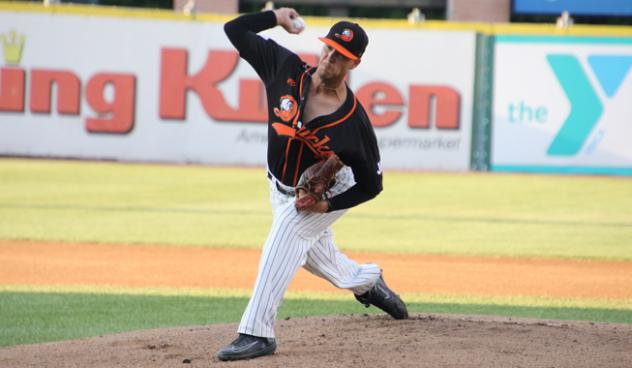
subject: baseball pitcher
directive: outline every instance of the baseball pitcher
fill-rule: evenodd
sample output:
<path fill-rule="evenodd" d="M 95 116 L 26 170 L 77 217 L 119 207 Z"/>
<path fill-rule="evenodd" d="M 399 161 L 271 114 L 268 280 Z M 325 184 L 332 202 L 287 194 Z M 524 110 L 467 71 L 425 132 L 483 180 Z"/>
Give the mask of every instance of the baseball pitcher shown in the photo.
<path fill-rule="evenodd" d="M 357 67 L 368 44 L 368 36 L 358 24 L 344 21 L 334 24 L 326 36 L 318 38 L 324 42 L 317 67 L 310 67 L 295 54 L 271 40 L 257 36 L 258 32 L 280 25 L 289 33 L 298 34 L 303 30 L 304 24 L 295 9 L 283 8 L 277 10 L 243 15 L 227 23 L 224 28 L 228 37 L 243 58 L 254 68 L 266 87 L 268 106 L 268 139 L 267 156 L 270 199 L 273 210 L 273 223 L 263 249 L 253 293 L 239 325 L 237 339 L 219 351 L 217 357 L 221 360 L 247 359 L 275 353 L 276 345 L 274 326 L 277 311 L 289 284 L 300 266 L 338 287 L 350 290 L 363 305 L 375 305 L 396 319 L 408 318 L 407 306 L 385 283 L 378 264 L 359 264 L 343 255 L 334 244 L 331 225 L 349 209 L 375 197 L 382 191 L 382 174 L 376 137 L 364 109 L 344 81 L 348 72 Z"/>

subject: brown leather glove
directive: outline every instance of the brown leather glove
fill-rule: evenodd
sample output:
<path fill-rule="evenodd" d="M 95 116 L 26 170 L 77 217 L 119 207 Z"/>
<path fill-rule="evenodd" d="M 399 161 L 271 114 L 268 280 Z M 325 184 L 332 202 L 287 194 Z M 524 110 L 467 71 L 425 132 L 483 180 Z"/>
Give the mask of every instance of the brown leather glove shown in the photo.
<path fill-rule="evenodd" d="M 318 202 L 324 199 L 324 195 L 331 187 L 335 182 L 335 175 L 344 165 L 337 155 L 333 154 L 331 156 L 314 164 L 305 170 L 300 179 L 296 188 L 297 192 L 297 197 L 295 202 L 295 206 L 298 211 L 311 207 Z M 306 193 L 299 197 L 298 190 L 302 190 Z"/>

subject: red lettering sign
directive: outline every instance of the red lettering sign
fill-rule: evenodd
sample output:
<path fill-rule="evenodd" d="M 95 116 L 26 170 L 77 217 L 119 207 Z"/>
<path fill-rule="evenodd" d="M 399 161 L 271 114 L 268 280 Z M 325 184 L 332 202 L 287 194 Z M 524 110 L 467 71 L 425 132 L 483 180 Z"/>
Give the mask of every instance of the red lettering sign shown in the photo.
<path fill-rule="evenodd" d="M 61 114 L 78 115 L 80 111 L 80 80 L 75 74 L 69 71 L 63 71 L 39 69 L 32 69 L 30 77 L 30 111 L 38 113 L 51 113 L 51 101 L 53 86 L 57 85 L 57 111 Z"/>
<path fill-rule="evenodd" d="M 97 117 L 89 117 L 85 119 L 85 128 L 92 133 L 104 133 L 125 134 L 131 131 L 134 125 L 135 115 L 135 101 L 136 79 L 132 74 L 109 73 L 101 73 L 93 76 L 87 83 L 85 97 L 89 106 L 97 113 Z M 61 70 L 32 69 L 31 73 L 30 92 L 30 110 L 35 113 L 51 113 L 53 86 L 57 86 L 57 111 L 61 114 L 78 115 L 80 111 L 80 99 L 81 81 L 73 72 Z M 1 68 L 0 97 L 0 111 L 11 111 L 24 112 L 25 98 L 25 82 L 26 74 L 25 70 L 16 68 Z M 106 100 L 105 91 L 109 86 L 113 92 L 110 101 Z"/>
<path fill-rule="evenodd" d="M 25 81 L 25 74 L 24 70 L 16 68 L 0 68 L 0 111 L 13 112 L 24 112 L 25 87 L 24 89 Z"/>
<path fill-rule="evenodd" d="M 135 76 L 128 74 L 103 73 L 94 75 L 88 82 L 86 89 L 86 98 L 89 105 L 98 115 L 95 118 L 86 118 L 86 129 L 92 133 L 105 133 L 124 134 L 129 133 L 132 129 L 134 124 L 135 106 L 135 90 L 136 80 Z M 105 95 L 105 90 L 108 85 L 113 89 L 113 97 L 111 101 L 107 101 Z"/>
<path fill-rule="evenodd" d="M 232 74 L 236 67 L 239 60 L 238 54 L 233 51 L 209 51 L 205 65 L 194 75 L 188 75 L 188 52 L 183 49 L 171 49 L 167 48 L 162 50 L 161 69 L 160 100 L 159 114 L 161 118 L 182 120 L 186 118 L 186 100 L 188 91 L 194 91 L 200 99 L 204 109 L 209 116 L 218 121 L 246 121 L 265 122 L 267 118 L 265 102 L 260 96 L 264 96 L 262 83 L 258 80 L 252 79 L 243 79 L 239 81 L 239 108 L 233 108 L 228 105 L 218 85 Z"/>
<path fill-rule="evenodd" d="M 428 86 L 412 85 L 409 87 L 408 124 L 411 128 L 417 128 L 428 129 L 431 125 L 431 120 L 434 120 L 434 125 L 439 129 L 459 129 L 460 101 L 460 97 L 457 91 L 450 87 L 442 86 Z"/>
<path fill-rule="evenodd" d="M 388 126 L 396 122 L 402 116 L 399 110 L 403 104 L 403 98 L 397 89 L 388 83 L 378 82 L 372 82 L 361 87 L 357 90 L 356 95 L 365 109 L 370 120 L 373 126 L 378 127 L 383 127 Z M 379 107 L 383 107 L 382 113 L 375 110 Z"/>
<path fill-rule="evenodd" d="M 206 114 L 215 121 L 238 122 L 267 122 L 266 96 L 263 84 L 256 78 L 242 78 L 236 81 L 238 94 L 237 107 L 229 105 L 220 85 L 229 79 L 241 61 L 235 51 L 209 50 L 204 65 L 195 73 L 189 72 L 188 53 L 186 49 L 164 48 L 161 53 L 158 109 L 160 118 L 185 121 L 189 91 L 197 96 Z M 440 85 L 409 85 L 408 90 L 408 104 L 405 95 L 390 83 L 373 81 L 358 87 L 355 95 L 363 105 L 374 127 L 387 127 L 399 121 L 406 108 L 408 126 L 417 129 L 460 129 L 460 95 L 454 88 Z M 90 78 L 85 87 L 85 100 L 96 115 L 85 119 L 85 128 L 92 133 L 104 133 L 125 134 L 132 130 L 135 122 L 136 98 L 136 78 L 133 74 L 111 73 L 97 73 Z M 80 115 L 82 81 L 72 70 L 31 69 L 30 73 L 29 106 L 31 112 L 49 114 L 52 110 L 53 93 L 56 97 L 56 109 L 59 114 Z M 27 71 L 21 68 L 1 67 L 0 72 L 0 112 L 24 112 Z M 297 135 L 317 153 L 326 148 L 326 141 L 314 141 L 306 129 Z M 318 57 L 314 54 L 301 54 L 300 57 L 310 65 L 317 65 Z M 287 83 L 297 83 L 290 78 Z"/>

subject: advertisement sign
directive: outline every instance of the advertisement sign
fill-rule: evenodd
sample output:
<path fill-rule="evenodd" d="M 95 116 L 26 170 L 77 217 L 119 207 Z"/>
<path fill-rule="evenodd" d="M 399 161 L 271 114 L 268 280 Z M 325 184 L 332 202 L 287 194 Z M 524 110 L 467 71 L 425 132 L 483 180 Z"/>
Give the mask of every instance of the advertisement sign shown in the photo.
<path fill-rule="evenodd" d="M 498 35 L 496 39 L 495 57 L 492 150 L 492 171 L 562 172 L 632 174 L 632 103 L 632 37 L 583 37 Z"/>
<path fill-rule="evenodd" d="M 207 22 L 176 19 L 147 19 L 128 17 L 0 11 L 0 32 L 2 43 L 0 54 L 0 154 L 166 162 L 190 162 L 229 165 L 265 165 L 267 137 L 265 91 L 253 69 L 239 57 L 223 32 L 223 22 Z M 375 128 L 381 150 L 383 167 L 400 169 L 467 170 L 469 166 L 475 50 L 475 32 L 402 30 L 366 26 L 370 42 L 361 64 L 350 73 L 349 84 L 364 106 Z M 314 66 L 323 44 L 316 38 L 327 33 L 328 25 L 310 27 L 309 21 L 306 31 L 299 35 L 290 35 L 279 27 L 261 33 L 300 55 Z"/>
<path fill-rule="evenodd" d="M 517 14 L 560 14 L 564 11 L 569 11 L 571 15 L 576 14 L 580 15 L 617 16 L 632 16 L 632 0 L 513 0 L 513 12 Z"/>

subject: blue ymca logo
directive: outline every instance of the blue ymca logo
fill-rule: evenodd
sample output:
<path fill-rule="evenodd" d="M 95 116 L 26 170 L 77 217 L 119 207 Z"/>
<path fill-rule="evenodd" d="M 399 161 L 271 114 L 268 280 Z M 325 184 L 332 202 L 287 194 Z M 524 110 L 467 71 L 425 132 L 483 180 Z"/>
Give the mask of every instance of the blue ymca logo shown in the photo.
<path fill-rule="evenodd" d="M 604 106 L 577 57 L 570 54 L 548 54 L 547 60 L 563 90 L 571 106 L 571 110 L 564 123 L 547 150 L 547 154 L 553 156 L 570 156 L 575 155 L 579 152 L 602 115 L 604 110 Z M 616 95 L 632 64 L 632 55 L 588 55 L 587 60 L 588 64 L 599 83 L 606 97 L 610 99 Z"/>

